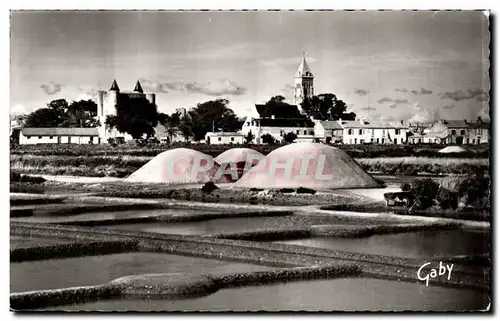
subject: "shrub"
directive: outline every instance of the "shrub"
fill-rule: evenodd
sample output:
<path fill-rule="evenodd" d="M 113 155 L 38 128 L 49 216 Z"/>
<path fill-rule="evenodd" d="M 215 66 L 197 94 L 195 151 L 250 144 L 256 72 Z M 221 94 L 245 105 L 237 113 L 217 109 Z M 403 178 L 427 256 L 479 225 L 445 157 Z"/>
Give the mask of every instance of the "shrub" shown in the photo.
<path fill-rule="evenodd" d="M 21 175 L 19 182 L 24 183 L 40 184 L 46 181 L 43 177 L 37 176 Z"/>
<path fill-rule="evenodd" d="M 313 195 L 317 192 L 313 189 L 306 188 L 302 187 L 300 187 L 295 191 L 299 194 L 311 194 Z"/>
<path fill-rule="evenodd" d="M 411 191 L 414 195 L 416 201 L 420 209 L 426 209 L 434 205 L 437 194 L 439 189 L 439 185 L 435 181 L 431 179 L 425 179 L 421 180 L 414 181 L 411 185 Z"/>
<path fill-rule="evenodd" d="M 295 190 L 291 188 L 283 188 L 278 191 L 281 193 L 293 193 Z"/>
<path fill-rule="evenodd" d="M 204 184 L 204 185 L 201 189 L 202 192 L 208 194 L 219 188 L 212 182 L 208 182 Z"/>
<path fill-rule="evenodd" d="M 14 172 L 10 172 L 10 181 L 13 182 L 19 182 L 21 177 L 22 176 L 18 173 Z"/>
<path fill-rule="evenodd" d="M 458 205 L 458 198 L 459 200 L 458 194 L 443 188 L 441 188 L 437 194 L 436 198 L 442 210 L 451 209 L 457 209 Z"/>
<path fill-rule="evenodd" d="M 402 183 L 400 186 L 401 190 L 404 191 L 410 191 L 411 189 L 411 185 L 408 183 Z"/>

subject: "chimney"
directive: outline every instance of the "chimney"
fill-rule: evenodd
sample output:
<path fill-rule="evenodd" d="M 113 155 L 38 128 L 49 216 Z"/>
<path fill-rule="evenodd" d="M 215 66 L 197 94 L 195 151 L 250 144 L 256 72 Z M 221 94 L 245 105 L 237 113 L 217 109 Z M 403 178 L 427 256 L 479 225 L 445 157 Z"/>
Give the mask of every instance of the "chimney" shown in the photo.
<path fill-rule="evenodd" d="M 404 120 L 402 120 L 400 121 L 401 125 L 404 125 Z"/>

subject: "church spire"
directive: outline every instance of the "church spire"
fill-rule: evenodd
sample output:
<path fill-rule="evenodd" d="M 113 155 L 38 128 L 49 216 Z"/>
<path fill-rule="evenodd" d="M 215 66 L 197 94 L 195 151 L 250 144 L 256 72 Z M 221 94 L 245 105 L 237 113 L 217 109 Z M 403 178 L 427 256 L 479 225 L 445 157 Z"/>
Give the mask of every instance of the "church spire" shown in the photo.
<path fill-rule="evenodd" d="M 302 59 L 300 64 L 295 74 L 295 77 L 299 78 L 302 77 L 313 77 L 312 71 L 307 63 L 305 55 L 305 52 L 303 52 Z"/>
<path fill-rule="evenodd" d="M 140 80 L 138 80 L 134 89 L 134 93 L 135 92 L 143 93 L 143 90 L 141 85 L 139 81 Z"/>
<path fill-rule="evenodd" d="M 119 91 L 119 88 L 117 84 L 116 80 L 115 78 L 110 89 L 110 91 L 114 90 L 115 91 Z"/>

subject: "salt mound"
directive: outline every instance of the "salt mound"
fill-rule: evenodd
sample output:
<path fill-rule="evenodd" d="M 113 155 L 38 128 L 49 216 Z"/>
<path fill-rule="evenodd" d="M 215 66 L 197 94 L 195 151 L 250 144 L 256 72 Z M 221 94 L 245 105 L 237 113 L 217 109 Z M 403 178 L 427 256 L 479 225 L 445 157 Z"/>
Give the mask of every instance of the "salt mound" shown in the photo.
<path fill-rule="evenodd" d="M 170 150 L 161 153 L 129 176 L 126 180 L 130 182 L 161 183 L 170 185 L 183 184 L 202 184 L 211 181 L 218 183 L 226 183 L 230 182 L 226 175 L 216 175 L 219 165 L 214 161 L 212 157 L 203 153 L 194 150 L 182 148 Z"/>
<path fill-rule="evenodd" d="M 340 149 L 322 144 L 305 142 L 291 144 L 274 150 L 233 185 L 234 187 L 255 188 L 292 188 L 305 187 L 315 189 L 358 188 L 381 187 L 374 178 L 361 168 L 359 164 Z"/>
<path fill-rule="evenodd" d="M 247 171 L 252 167 L 258 164 L 259 161 L 264 159 L 266 157 L 261 153 L 252 149 L 246 148 L 233 148 L 222 153 L 215 158 L 215 160 L 220 166 L 228 171 L 232 168 L 237 169 L 237 177 L 232 178 L 235 181 L 242 177 L 245 171 Z"/>
<path fill-rule="evenodd" d="M 466 149 L 463 148 L 459 146 L 449 146 L 437 151 L 440 153 L 459 153 L 466 152 Z"/>

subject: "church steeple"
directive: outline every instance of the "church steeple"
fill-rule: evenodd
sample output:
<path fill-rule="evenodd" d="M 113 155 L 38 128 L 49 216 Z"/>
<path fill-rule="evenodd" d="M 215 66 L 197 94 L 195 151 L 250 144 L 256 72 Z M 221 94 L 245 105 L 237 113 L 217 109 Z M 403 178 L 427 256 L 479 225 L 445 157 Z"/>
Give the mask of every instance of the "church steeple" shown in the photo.
<path fill-rule="evenodd" d="M 138 80 L 134 89 L 134 93 L 135 92 L 143 93 L 143 90 L 141 85 L 139 81 L 140 80 Z"/>
<path fill-rule="evenodd" d="M 314 80 L 314 76 L 306 60 L 305 56 L 305 52 L 303 52 L 302 59 L 300 64 L 294 76 L 294 83 L 295 81 L 294 90 L 294 103 L 299 106 L 300 106 L 305 99 L 311 99 L 314 95 L 314 85 L 313 87 Z"/>
<path fill-rule="evenodd" d="M 119 92 L 119 88 L 117 84 L 116 80 L 115 78 L 110 89 L 110 91 L 115 91 Z"/>
<path fill-rule="evenodd" d="M 305 56 L 305 52 L 303 52 L 302 59 L 300 64 L 295 74 L 295 77 L 299 78 L 300 77 L 314 77 L 310 68 L 306 60 Z"/>

